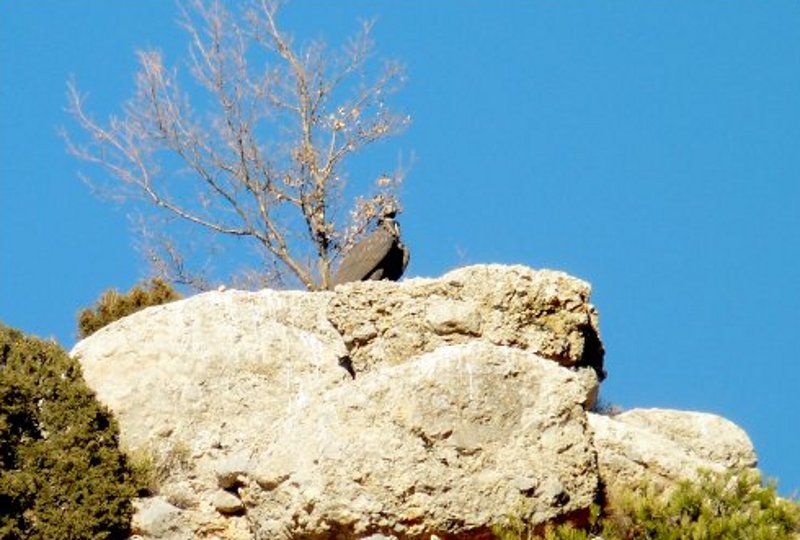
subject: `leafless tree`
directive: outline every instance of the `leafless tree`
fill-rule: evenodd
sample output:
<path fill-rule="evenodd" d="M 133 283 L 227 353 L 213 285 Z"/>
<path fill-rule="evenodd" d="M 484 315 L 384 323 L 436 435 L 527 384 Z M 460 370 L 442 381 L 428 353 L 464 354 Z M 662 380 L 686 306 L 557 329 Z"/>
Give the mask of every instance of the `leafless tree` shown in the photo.
<path fill-rule="evenodd" d="M 65 135 L 70 153 L 105 170 L 101 180 L 91 179 L 92 184 L 120 197 L 146 201 L 163 223 L 182 223 L 218 236 L 246 239 L 262 257 L 262 265 L 254 270 L 260 281 L 299 283 L 311 290 L 328 288 L 332 265 L 387 207 L 399 207 L 397 189 L 403 175 L 401 166 L 396 173 L 380 175 L 368 193 L 345 205 L 346 162 L 366 146 L 398 133 L 410 119 L 391 110 L 384 101 L 403 84 L 404 70 L 396 61 L 373 66 L 371 24 L 367 23 L 341 49 L 331 50 L 318 40 L 298 46 L 277 24 L 277 0 L 257 0 L 235 13 L 218 1 L 193 0 L 182 6 L 180 23 L 190 36 L 188 87 L 181 71 L 166 66 L 159 51 L 138 51 L 139 65 L 133 97 L 124 104 L 122 114 L 98 123 L 87 110 L 84 97 L 72 82 L 68 86 L 69 109 L 83 136 Z M 171 234 L 168 226 L 151 233 L 147 250 L 160 272 L 175 281 L 204 286 L 188 266 L 187 234 Z M 188 88 L 195 104 L 202 98 L 202 108 L 191 105 Z"/>

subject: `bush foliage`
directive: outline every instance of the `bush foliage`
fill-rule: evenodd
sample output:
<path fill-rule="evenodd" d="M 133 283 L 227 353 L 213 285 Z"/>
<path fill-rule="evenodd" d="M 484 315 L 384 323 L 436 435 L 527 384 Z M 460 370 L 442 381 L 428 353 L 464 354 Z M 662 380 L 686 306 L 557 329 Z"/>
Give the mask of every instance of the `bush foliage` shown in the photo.
<path fill-rule="evenodd" d="M 79 364 L 55 343 L 24 336 L 19 332 L 0 324 L 0 538 L 65 539 L 106 539 L 127 537 L 132 511 L 130 499 L 134 494 L 129 467 L 118 445 L 118 427 L 110 412 L 98 402 L 83 380 Z"/>
<path fill-rule="evenodd" d="M 80 338 L 85 338 L 105 326 L 121 318 L 134 313 L 147 307 L 163 304 L 180 299 L 181 295 L 168 283 L 157 277 L 148 282 L 136 286 L 123 295 L 113 288 L 104 292 L 93 308 L 88 308 L 81 311 L 78 317 L 78 330 Z"/>
<path fill-rule="evenodd" d="M 737 475 L 721 475 L 702 471 L 698 482 L 683 481 L 666 494 L 650 486 L 642 487 L 612 496 L 614 503 L 601 511 L 599 507 L 594 507 L 587 528 L 580 529 L 568 524 L 548 528 L 541 536 L 530 534 L 518 523 L 497 530 L 495 535 L 506 540 L 525 538 L 551 540 L 692 540 L 794 540 L 800 537 L 800 502 L 778 498 L 774 484 L 762 485 L 759 475 L 753 472 Z"/>

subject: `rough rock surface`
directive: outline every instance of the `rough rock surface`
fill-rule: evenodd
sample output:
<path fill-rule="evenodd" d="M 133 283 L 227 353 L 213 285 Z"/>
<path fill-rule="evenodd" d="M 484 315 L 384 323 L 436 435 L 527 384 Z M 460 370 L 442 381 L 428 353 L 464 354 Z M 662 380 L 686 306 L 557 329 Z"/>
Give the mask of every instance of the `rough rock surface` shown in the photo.
<path fill-rule="evenodd" d="M 137 511 L 133 521 L 132 527 L 134 531 L 158 537 L 165 537 L 171 535 L 181 527 L 180 518 L 181 510 L 163 499 L 159 497 L 154 497 L 141 502 L 136 509 Z"/>
<path fill-rule="evenodd" d="M 394 283 L 378 281 L 346 284 L 337 287 L 329 312 L 330 320 L 341 335 L 359 371 L 368 370 L 376 363 L 399 363 L 408 358 L 408 351 L 427 352 L 444 345 L 463 343 L 481 338 L 498 345 L 506 345 L 530 351 L 566 366 L 589 366 L 603 378 L 603 350 L 598 331 L 597 312 L 589 302 L 591 289 L 589 284 L 561 272 L 532 270 L 521 266 L 480 265 L 457 269 L 438 279 L 418 279 L 406 281 L 398 287 Z"/>
<path fill-rule="evenodd" d="M 743 430 L 728 420 L 712 414 L 684 411 L 656 409 L 634 409 L 612 417 L 589 414 L 589 423 L 594 433 L 594 442 L 597 452 L 601 479 L 610 488 L 635 485 L 638 481 L 669 483 L 685 479 L 695 479 L 699 468 L 722 472 L 728 469 L 742 469 L 756 467 L 756 455 L 751 442 Z"/>
<path fill-rule="evenodd" d="M 494 265 L 461 268 L 438 279 L 350 283 L 322 293 L 216 291 L 136 313 L 97 332 L 74 347 L 87 381 L 118 417 L 125 447 L 152 455 L 159 478 L 158 496 L 138 500 L 134 532 L 141 538 L 294 538 L 491 537 L 491 527 L 515 515 L 536 524 L 585 512 L 598 492 L 599 474 L 628 474 L 608 464 L 639 460 L 626 434 L 660 421 L 627 413 L 615 419 L 587 415 L 603 373 L 603 351 L 588 284 L 563 273 Z M 662 444 L 685 449 L 703 429 L 700 423 L 670 432 L 670 419 L 653 435 Z M 745 454 L 716 445 L 704 451 L 692 450 L 708 462 L 731 467 Z M 646 457 L 659 467 L 660 454 L 655 450 Z"/>
<path fill-rule="evenodd" d="M 267 451 L 259 455 L 252 474 L 259 487 L 248 494 L 257 502 L 253 514 L 263 538 L 277 538 L 286 527 L 286 514 L 305 524 L 310 530 L 359 536 L 377 532 L 400 535 L 487 533 L 487 526 L 510 514 L 524 513 L 537 523 L 587 508 L 597 491 L 594 479 L 583 473 L 596 467 L 583 409 L 587 390 L 582 379 L 572 372 L 526 352 L 479 342 L 441 348 L 398 365 L 373 371 L 338 388 L 297 401 L 263 441 Z"/>

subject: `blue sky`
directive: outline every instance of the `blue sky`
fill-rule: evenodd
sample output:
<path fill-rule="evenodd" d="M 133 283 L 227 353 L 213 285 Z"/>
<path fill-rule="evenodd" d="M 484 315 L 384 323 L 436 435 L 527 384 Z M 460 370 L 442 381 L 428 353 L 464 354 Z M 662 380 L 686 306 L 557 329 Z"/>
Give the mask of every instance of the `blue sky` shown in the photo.
<path fill-rule="evenodd" d="M 300 36 L 324 36 L 335 43 L 356 29 L 359 18 L 375 18 L 378 54 L 402 60 L 408 67 L 409 83 L 395 101 L 414 118 L 407 132 L 374 155 L 392 169 L 398 150 L 417 156 L 404 187 L 403 234 L 413 253 L 408 275 L 433 277 L 464 263 L 500 262 L 563 270 L 592 282 L 607 354 L 608 378 L 601 393 L 623 407 L 665 407 L 716 412 L 740 424 L 754 440 L 765 474 L 779 479 L 782 493 L 800 490 L 800 420 L 798 415 L 800 292 L 800 40 L 800 4 L 795 1 L 509 2 L 442 0 L 435 2 L 346 1 L 331 3 L 294 0 L 283 12 L 284 25 Z M 169 63 L 179 63 L 186 48 L 185 36 L 174 23 L 177 8 L 169 0 L 4 0 L 0 5 L 0 315 L 0 321 L 71 347 L 75 339 L 75 314 L 110 286 L 125 290 L 142 278 L 146 267 L 135 252 L 126 210 L 95 199 L 76 174 L 86 167 L 67 155 L 56 128 L 72 124 L 65 112 L 67 79 L 73 74 L 99 117 L 115 111 L 132 90 L 136 48 L 162 47 Z"/>

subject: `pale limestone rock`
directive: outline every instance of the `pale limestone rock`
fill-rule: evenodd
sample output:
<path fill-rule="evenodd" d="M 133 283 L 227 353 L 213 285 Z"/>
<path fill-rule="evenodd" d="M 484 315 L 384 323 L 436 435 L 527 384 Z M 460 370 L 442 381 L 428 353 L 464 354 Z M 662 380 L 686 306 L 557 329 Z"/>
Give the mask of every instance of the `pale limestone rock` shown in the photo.
<path fill-rule="evenodd" d="M 252 466 L 249 452 L 227 456 L 214 466 L 218 486 L 223 489 L 232 489 L 244 483 L 244 481 L 251 472 Z"/>
<path fill-rule="evenodd" d="M 610 487 L 631 486 L 641 482 L 660 482 L 665 485 L 684 479 L 696 479 L 699 468 L 721 473 L 731 469 L 743 469 L 755 467 L 756 457 L 752 444 L 744 431 L 730 421 L 715 415 L 705 413 L 657 409 L 634 409 L 612 417 L 589 413 L 589 423 L 594 433 L 594 445 L 597 450 L 601 479 Z"/>
<path fill-rule="evenodd" d="M 181 510 L 160 497 L 153 497 L 148 499 L 141 500 L 136 506 L 137 511 L 132 524 L 132 528 L 134 532 L 144 538 L 161 538 L 175 540 L 190 539 L 194 536 L 191 531 L 185 528 L 181 515 Z"/>
<path fill-rule="evenodd" d="M 212 497 L 212 505 L 217 511 L 223 514 L 235 514 L 244 510 L 244 506 L 241 500 L 236 495 L 224 490 L 217 490 Z"/>
<path fill-rule="evenodd" d="M 348 384 L 294 403 L 282 421 L 273 428 L 256 477 L 263 490 L 256 497 L 257 504 L 250 513 L 264 537 L 279 537 L 287 515 L 306 525 L 306 534 L 333 526 L 359 537 L 390 528 L 401 537 L 441 532 L 455 535 L 484 530 L 510 514 L 523 512 L 537 523 L 588 508 L 596 491 L 594 452 L 590 446 L 583 406 L 586 389 L 577 374 L 529 353 L 482 342 L 441 348 L 396 366 L 373 370 Z"/>
<path fill-rule="evenodd" d="M 310 535 L 428 534 L 484 531 L 508 514 L 524 512 L 536 522 L 586 509 L 596 490 L 595 462 L 583 410 L 595 392 L 603 353 L 596 334 L 596 313 L 588 303 L 589 285 L 563 274 L 515 267 L 481 266 L 453 272 L 439 280 L 413 280 L 402 283 L 356 283 L 339 287 L 331 293 L 217 291 L 142 311 L 104 328 L 75 347 L 87 381 L 118 416 L 125 447 L 148 450 L 170 470 L 162 489 L 190 502 L 181 514 L 194 532 L 226 530 L 219 538 L 243 537 L 241 531 L 259 531 L 256 536 L 274 538 Z M 224 517 L 214 507 L 220 487 L 237 490 L 245 516 Z M 353 380 L 337 361 L 348 353 L 353 355 L 358 373 Z M 401 314 L 421 313 L 418 321 L 402 322 Z M 357 309 L 371 294 L 373 309 Z M 566 369 L 557 364 L 588 367 Z M 377 356 L 382 347 L 392 354 Z"/>
<path fill-rule="evenodd" d="M 197 507 L 200 501 L 190 481 L 186 480 L 176 480 L 164 484 L 158 491 L 158 495 L 174 506 L 181 509 L 188 509 Z"/>
<path fill-rule="evenodd" d="M 585 512 L 596 495 L 600 476 L 608 483 L 639 478 L 645 472 L 670 480 L 700 464 L 716 470 L 748 462 L 748 451 L 725 425 L 700 416 L 690 420 L 633 411 L 612 419 L 584 413 L 595 400 L 604 355 L 588 284 L 562 273 L 486 264 L 456 270 L 439 279 L 351 283 L 323 293 L 217 291 L 140 312 L 108 326 L 74 347 L 88 382 L 119 419 L 123 443 L 128 449 L 149 451 L 160 466 L 168 469 L 159 497 L 137 501 L 136 523 L 143 538 L 287 539 L 296 537 L 345 538 L 463 537 L 488 535 L 492 525 L 514 515 L 537 523 Z M 357 374 L 354 380 L 338 362 L 349 357 Z M 705 433 L 729 433 L 717 443 Z"/>
<path fill-rule="evenodd" d="M 756 456 L 752 443 L 745 431 L 731 421 L 714 414 L 662 409 L 632 409 L 616 416 L 615 419 L 630 425 L 646 428 L 659 433 L 672 441 L 678 446 L 686 448 L 702 458 L 719 464 L 727 468 L 739 469 L 755 467 L 757 462 Z"/>
<path fill-rule="evenodd" d="M 434 333 L 441 335 L 453 333 L 476 336 L 480 334 L 482 319 L 477 306 L 469 302 L 441 299 L 433 299 L 426 312 L 426 321 Z"/>
<path fill-rule="evenodd" d="M 566 366 L 589 366 L 603 377 L 603 349 L 600 341 L 596 310 L 589 302 L 590 284 L 560 272 L 530 269 L 522 266 L 476 265 L 453 270 L 439 279 L 412 279 L 399 283 L 376 281 L 349 283 L 337 286 L 328 313 L 330 320 L 341 334 L 353 360 L 357 372 L 369 371 L 375 363 L 398 363 L 415 354 L 431 351 L 441 346 L 468 342 L 479 337 L 498 345 L 507 345 L 527 350 Z"/>
<path fill-rule="evenodd" d="M 114 411 L 121 422 L 123 444 L 133 448 L 158 446 L 170 452 L 172 448 L 183 447 L 195 458 L 205 455 L 220 458 L 231 455 L 222 449 L 241 448 L 239 442 L 267 429 L 279 417 L 289 397 L 296 395 L 310 379 L 322 387 L 340 384 L 344 372 L 337 364 L 337 358 L 345 352 L 339 336 L 324 316 L 329 293 L 227 291 L 206 293 L 184 300 L 143 310 L 104 328 L 76 345 L 72 353 L 80 359 L 86 380 L 98 392 L 98 397 Z"/>

